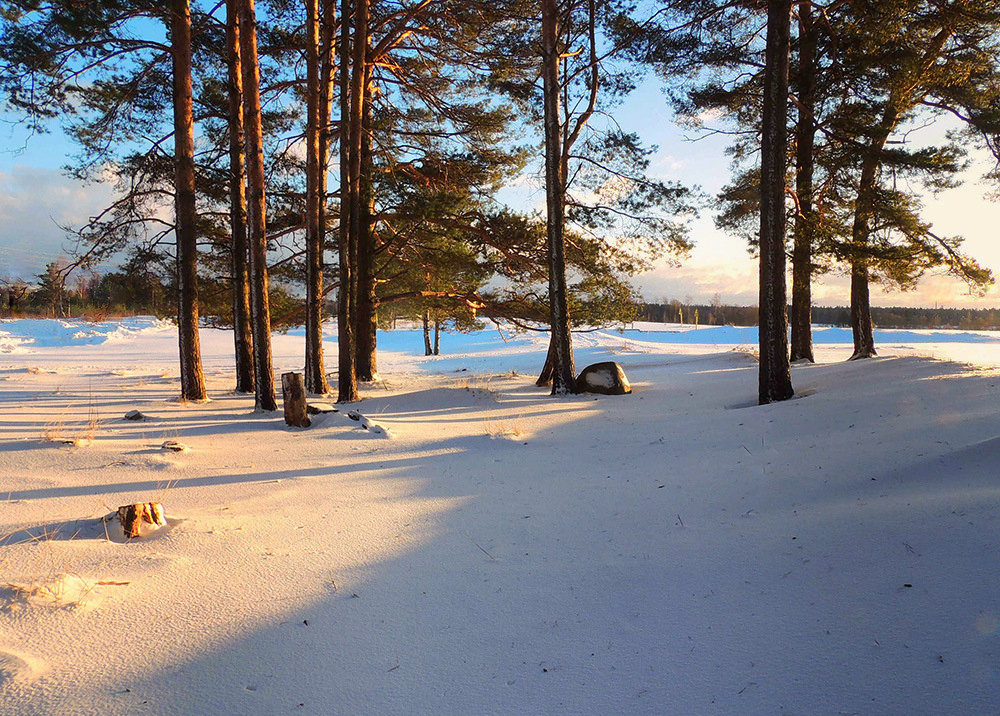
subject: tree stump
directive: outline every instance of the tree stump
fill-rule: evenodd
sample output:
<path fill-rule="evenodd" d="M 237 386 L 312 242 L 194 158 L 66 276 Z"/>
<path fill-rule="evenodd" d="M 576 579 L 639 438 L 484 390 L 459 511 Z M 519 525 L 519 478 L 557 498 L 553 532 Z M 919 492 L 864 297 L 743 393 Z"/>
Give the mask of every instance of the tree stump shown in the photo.
<path fill-rule="evenodd" d="M 141 524 L 145 523 L 162 526 L 167 524 L 161 502 L 150 502 L 119 506 L 118 511 L 118 517 L 122 525 L 125 537 L 129 539 L 140 536 Z"/>
<path fill-rule="evenodd" d="M 287 425 L 295 427 L 308 427 L 312 424 L 307 412 L 307 407 L 303 376 L 299 373 L 290 372 L 282 374 L 282 389 L 284 418 Z"/>

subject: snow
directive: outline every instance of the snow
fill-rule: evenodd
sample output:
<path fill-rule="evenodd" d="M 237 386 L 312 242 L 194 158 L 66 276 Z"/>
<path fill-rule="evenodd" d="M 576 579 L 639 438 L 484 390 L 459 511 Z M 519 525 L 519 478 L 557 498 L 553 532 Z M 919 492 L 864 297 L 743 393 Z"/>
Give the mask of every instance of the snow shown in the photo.
<path fill-rule="evenodd" d="M 553 399 L 532 382 L 545 357 L 546 335 L 487 331 L 443 336 L 444 355 L 424 357 L 420 330 L 380 333 L 380 382 L 363 387 L 358 421 L 342 412 L 316 415 L 309 430 L 287 428 L 278 414 L 254 414 L 252 398 L 232 394 L 232 333 L 204 328 L 202 342 L 211 403 L 177 403 L 176 331 L 152 318 L 100 323 L 7 321 L 0 329 L 26 350 L 0 355 L 0 713 L 480 714 L 991 713 L 1000 687 L 1000 592 L 996 588 L 1000 539 L 1000 349 L 996 334 L 930 331 L 875 333 L 881 358 L 848 363 L 850 334 L 817 329 L 817 364 L 792 367 L 796 400 L 757 407 L 753 329 L 645 325 L 575 335 L 577 367 L 608 359 L 622 364 L 635 393 Z M 108 515 L 123 503 L 162 501 L 169 525 L 129 543 Z M 302 369 L 302 332 L 274 335 L 275 372 Z M 169 440 L 189 448 L 181 453 L 160 449 Z M 123 419 L 134 408 L 146 419 Z"/>

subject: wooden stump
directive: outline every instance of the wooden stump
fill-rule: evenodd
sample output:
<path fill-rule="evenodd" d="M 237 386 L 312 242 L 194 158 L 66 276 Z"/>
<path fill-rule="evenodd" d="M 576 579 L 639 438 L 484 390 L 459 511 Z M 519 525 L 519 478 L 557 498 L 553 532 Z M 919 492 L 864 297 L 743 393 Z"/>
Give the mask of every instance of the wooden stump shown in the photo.
<path fill-rule="evenodd" d="M 295 427 L 308 427 L 312 424 L 307 414 L 307 407 L 303 376 L 299 373 L 290 372 L 282 374 L 282 387 L 284 418 L 287 425 Z"/>
<path fill-rule="evenodd" d="M 118 511 L 118 516 L 123 528 L 124 536 L 129 539 L 139 536 L 143 522 L 160 526 L 166 525 L 166 521 L 161 503 L 157 502 L 150 502 L 119 506 Z"/>

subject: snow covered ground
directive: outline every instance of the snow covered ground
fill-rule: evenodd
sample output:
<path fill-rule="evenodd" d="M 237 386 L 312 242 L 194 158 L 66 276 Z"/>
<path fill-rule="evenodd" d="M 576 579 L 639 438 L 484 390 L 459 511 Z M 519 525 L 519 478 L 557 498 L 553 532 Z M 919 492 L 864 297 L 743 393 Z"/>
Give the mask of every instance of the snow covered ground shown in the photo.
<path fill-rule="evenodd" d="M 382 382 L 364 387 L 360 411 L 391 437 L 366 431 L 340 413 L 323 415 L 307 430 L 285 428 L 280 415 L 253 414 L 251 397 L 231 395 L 231 333 L 204 328 L 202 342 L 211 402 L 177 403 L 176 330 L 151 318 L 102 323 L 9 321 L 0 325 L 0 713 L 7 714 L 985 714 L 1000 711 L 1000 336 L 986 333 L 876 332 L 881 358 L 847 364 L 849 332 L 817 329 L 818 364 L 793 367 L 796 400 L 757 407 L 753 329 L 645 326 L 577 334 L 577 366 L 608 359 L 622 363 L 635 391 L 631 396 L 551 398 L 531 380 L 544 359 L 544 334 L 445 334 L 442 356 L 424 358 L 419 330 L 380 333 Z M 162 500 L 169 526 L 125 544 L 118 523 L 101 519 L 123 503 Z M 274 335 L 276 371 L 301 369 L 302 335 Z M 130 408 L 144 412 L 144 422 L 121 419 Z M 181 441 L 187 451 L 164 451 L 165 440 Z"/>

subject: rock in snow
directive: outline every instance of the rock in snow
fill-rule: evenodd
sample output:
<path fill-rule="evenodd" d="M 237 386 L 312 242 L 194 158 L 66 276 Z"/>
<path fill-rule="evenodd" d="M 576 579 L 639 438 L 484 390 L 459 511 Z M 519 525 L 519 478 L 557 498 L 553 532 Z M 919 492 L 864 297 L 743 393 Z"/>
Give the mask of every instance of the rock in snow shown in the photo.
<path fill-rule="evenodd" d="M 613 361 L 595 363 L 586 367 L 577 378 L 578 387 L 585 392 L 613 395 L 620 395 L 632 393 L 630 384 L 621 366 Z"/>

